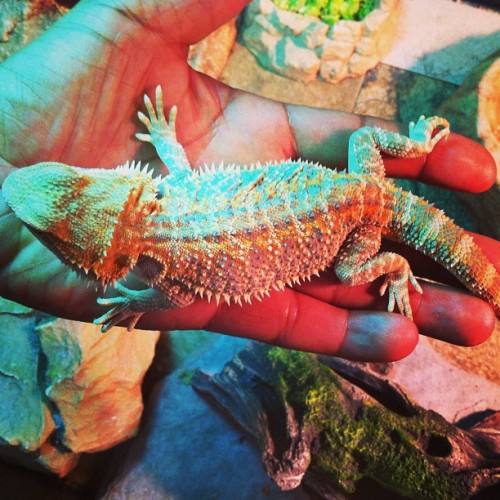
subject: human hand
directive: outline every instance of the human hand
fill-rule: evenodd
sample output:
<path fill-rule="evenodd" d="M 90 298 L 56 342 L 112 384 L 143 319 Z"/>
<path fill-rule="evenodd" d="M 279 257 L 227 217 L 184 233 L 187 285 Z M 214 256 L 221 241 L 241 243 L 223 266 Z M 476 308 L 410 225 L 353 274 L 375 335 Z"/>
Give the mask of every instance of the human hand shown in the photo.
<path fill-rule="evenodd" d="M 192 70 L 185 62 L 189 46 L 238 13 L 247 0 L 225 0 L 170 2 L 122 0 L 84 1 L 41 37 L 0 66 L 0 135 L 3 139 L 1 166 L 5 176 L 10 169 L 48 160 L 86 167 L 112 167 L 129 159 L 150 160 L 154 152 L 134 139 L 135 132 L 142 130 L 135 113 L 142 107 L 142 96 L 159 84 L 164 88 L 166 108 L 176 103 L 180 110 L 177 127 L 179 140 L 185 147 L 192 165 L 216 162 L 248 163 L 299 156 L 337 165 L 345 163 L 347 153 L 346 140 L 351 130 L 377 122 L 348 114 L 287 106 L 237 91 Z M 250 305 L 228 307 L 200 300 L 183 309 L 146 314 L 138 326 L 145 328 L 176 329 L 200 328 L 252 338 L 288 347 L 365 360 L 382 361 L 398 359 L 410 353 L 416 343 L 419 332 L 460 344 L 477 344 L 489 336 L 495 321 L 490 307 L 478 299 L 456 289 L 423 283 L 424 296 L 411 295 L 415 324 L 402 315 L 385 313 L 386 300 L 377 298 L 378 284 L 352 287 L 340 286 L 330 271 L 306 285 L 272 293 L 270 298 Z M 16 219 L 0 197 L 0 231 L 1 235 L 0 290 L 4 296 L 42 310 L 73 319 L 89 320 L 103 313 L 95 301 L 96 294 L 50 252 Z M 425 158 L 410 161 L 387 160 L 388 175 L 406 175 L 457 189 L 484 190 L 494 179 L 494 163 L 481 147 L 454 134 Z M 484 238 L 477 239 L 493 262 L 499 255 L 497 242 Z M 159 162 L 151 161 L 159 170 Z"/>

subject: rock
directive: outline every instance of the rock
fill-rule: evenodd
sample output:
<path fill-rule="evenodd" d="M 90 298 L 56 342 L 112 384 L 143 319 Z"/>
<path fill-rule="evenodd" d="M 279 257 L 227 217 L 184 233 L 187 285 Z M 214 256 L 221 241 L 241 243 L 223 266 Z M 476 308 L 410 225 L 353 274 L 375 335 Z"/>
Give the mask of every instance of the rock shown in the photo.
<path fill-rule="evenodd" d="M 313 23 L 315 23 L 315 19 L 308 16 L 301 16 L 289 11 L 282 10 L 278 8 L 274 8 L 270 16 L 272 24 L 277 27 L 281 27 L 284 36 L 299 36 Z"/>
<path fill-rule="evenodd" d="M 500 227 L 498 223 L 498 215 L 500 208 L 500 130 L 498 126 L 500 115 L 500 50 L 479 63 L 467 76 L 462 84 L 438 109 L 437 114 L 444 116 L 449 120 L 453 131 L 467 136 L 482 143 L 492 153 L 497 165 L 497 183 L 488 191 L 479 195 L 472 195 L 463 193 L 457 194 L 460 198 L 474 214 L 479 224 L 479 230 L 483 233 L 498 239 L 500 238 Z"/>
<path fill-rule="evenodd" d="M 135 435 L 142 414 L 143 406 L 141 392 L 141 385 L 145 372 L 152 362 L 156 342 L 159 336 L 159 332 L 138 332 L 132 335 L 122 328 L 115 328 L 103 335 L 98 326 L 59 319 L 38 326 L 37 331 L 40 337 L 42 349 L 48 358 L 46 395 L 54 402 L 64 423 L 65 431 L 61 438 L 62 443 L 74 453 L 102 451 Z M 74 357 L 74 373 L 67 370 L 67 362 Z M 75 357 L 79 350 L 79 359 Z"/>
<path fill-rule="evenodd" d="M 258 23 L 254 23 L 244 30 L 240 31 L 240 41 L 249 48 L 250 43 L 254 50 L 250 50 L 255 54 L 258 54 L 257 58 L 260 64 L 264 67 L 271 70 L 276 67 L 276 61 L 277 45 L 281 39 L 270 31 L 262 30 Z"/>
<path fill-rule="evenodd" d="M 344 62 L 340 61 L 323 61 L 321 65 L 320 72 L 321 77 L 325 80 L 328 81 L 340 80 L 348 76 L 347 70 L 347 66 Z"/>
<path fill-rule="evenodd" d="M 290 37 L 283 37 L 278 43 L 276 47 L 275 57 L 274 61 L 276 66 L 280 68 L 279 74 L 294 79 L 301 80 L 307 82 L 315 80 L 321 64 L 321 60 L 317 57 L 315 53 L 305 48 L 298 47 Z"/>
<path fill-rule="evenodd" d="M 377 64 L 390 48 L 396 29 L 396 19 L 395 12 L 398 0 L 386 0 L 360 22 L 341 20 L 331 27 L 318 18 L 279 9 L 271 0 L 259 0 L 251 3 L 243 15 L 240 31 L 240 42 L 250 50 L 262 66 L 278 74 L 294 79 L 309 82 L 319 77 L 331 82 L 335 82 L 349 76 L 360 76 Z"/>
<path fill-rule="evenodd" d="M 348 41 L 352 43 L 362 38 L 363 34 L 363 25 L 359 22 L 344 20 L 342 20 L 337 23 L 331 27 L 329 37 L 333 40 L 344 41 Z"/>
<path fill-rule="evenodd" d="M 11 302 L 0 299 L 0 444 L 0 457 L 33 468 L 43 468 L 64 476 L 76 465 L 80 453 L 106 449 L 134 435 L 142 413 L 141 381 L 152 360 L 158 336 L 158 332 L 143 332 L 131 335 L 123 329 L 116 328 L 104 335 L 93 325 L 52 318 Z"/>
<path fill-rule="evenodd" d="M 417 347 L 411 355 L 404 359 L 393 364 L 393 370 L 388 378 L 405 388 L 414 401 L 425 408 L 434 410 L 451 422 L 455 423 L 472 414 L 479 414 L 489 411 L 498 410 L 500 403 L 500 385 L 474 373 L 465 370 L 451 363 L 444 356 L 433 349 L 429 340 L 425 338 L 421 338 Z M 457 349 L 465 350 L 470 349 L 461 347 Z M 471 348 L 472 352 L 476 348 Z M 478 360 L 478 365 L 482 362 Z"/>
<path fill-rule="evenodd" d="M 187 358 L 171 375 L 157 385 L 147 407 L 145 420 L 119 472 L 106 488 L 105 499 L 149 498 L 153 499 L 174 498 L 181 500 L 195 498 L 235 498 L 234 492 L 238 491 L 238 498 L 310 498 L 301 487 L 288 492 L 280 492 L 264 473 L 260 456 L 253 441 L 235 428 L 225 415 L 219 413 L 196 394 L 188 384 L 196 368 L 214 375 L 238 352 L 248 345 L 249 341 L 213 334 L 211 341 L 208 332 L 179 332 L 181 341 L 190 339 Z M 454 422 L 466 419 L 472 414 L 481 414 L 497 407 L 500 395 L 498 385 L 453 366 L 430 348 L 426 340 L 422 338 L 416 351 L 404 360 L 390 364 L 370 363 L 357 365 L 371 373 L 377 373 L 392 383 L 400 384 L 414 401 L 426 408 L 432 409 Z M 199 344 L 202 349 L 192 349 Z M 173 350 L 178 350 L 174 341 Z"/>
<path fill-rule="evenodd" d="M 42 33 L 66 12 L 68 9 L 63 7 L 55 0 L 0 0 L 0 61 L 14 53 L 31 40 L 35 38 Z"/>
<path fill-rule="evenodd" d="M 236 21 L 232 20 L 219 28 L 204 39 L 196 44 L 190 47 L 189 56 L 189 62 L 192 67 L 199 71 L 217 79 L 221 74 L 231 54 L 233 46 L 237 36 Z"/>
<path fill-rule="evenodd" d="M 245 434 L 239 431 L 195 392 L 189 384 L 190 378 L 197 367 L 209 372 L 219 371 L 227 361 L 247 344 L 247 340 L 214 334 L 209 348 L 205 343 L 203 354 L 196 352 L 186 359 L 185 363 L 157 386 L 149 401 L 145 422 L 133 444 L 120 472 L 107 488 L 103 499 L 149 498 L 154 499 L 175 498 L 179 500 L 198 498 L 230 498 L 251 499 L 267 498 L 280 499 L 305 499 L 310 497 L 300 488 L 289 493 L 281 492 L 265 474 L 259 453 Z M 182 335 L 196 336 L 198 332 L 182 332 Z"/>
<path fill-rule="evenodd" d="M 322 63 L 333 62 L 333 61 L 341 63 L 344 66 L 346 66 L 345 61 L 349 59 L 353 53 L 355 46 L 352 40 L 345 40 L 327 39 L 323 45 L 322 56 Z"/>
<path fill-rule="evenodd" d="M 498 168 L 498 179 L 500 183 L 500 128 L 498 125 L 500 121 L 500 53 L 496 53 L 497 57 L 485 73 L 480 82 L 478 88 L 478 115 L 477 126 L 478 134 L 487 149 L 489 149 L 495 158 Z"/>
<path fill-rule="evenodd" d="M 328 31 L 328 26 L 323 23 L 310 23 L 308 27 L 301 33 L 297 40 L 297 45 L 300 46 L 302 45 L 307 48 L 313 50 L 318 48 L 322 46 L 326 40 L 326 36 Z"/>
<path fill-rule="evenodd" d="M 192 380 L 194 387 L 253 436 L 260 450 L 267 473 L 284 490 L 294 489 L 303 482 L 319 498 L 343 498 L 356 492 L 355 498 L 364 497 L 358 489 L 360 483 L 379 485 L 394 493 L 410 498 L 469 498 L 481 492 L 486 495 L 489 488 L 498 482 L 500 459 L 493 455 L 500 445 L 500 437 L 495 428 L 500 412 L 496 412 L 496 418 L 480 419 L 480 435 L 474 430 L 467 432 L 448 422 L 434 411 L 426 410 L 414 402 L 400 386 L 387 379 L 386 374 L 370 370 L 368 366 L 326 356 L 319 357 L 306 353 L 254 343 L 227 363 L 223 370 L 215 375 L 197 371 Z M 379 492 L 369 498 L 386 498 L 388 492 Z"/>

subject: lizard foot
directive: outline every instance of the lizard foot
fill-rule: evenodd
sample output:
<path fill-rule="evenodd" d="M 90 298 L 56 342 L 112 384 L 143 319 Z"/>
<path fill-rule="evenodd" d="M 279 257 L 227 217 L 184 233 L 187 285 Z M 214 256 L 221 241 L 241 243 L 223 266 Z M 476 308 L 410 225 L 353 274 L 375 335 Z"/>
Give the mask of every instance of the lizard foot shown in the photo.
<path fill-rule="evenodd" d="M 423 291 L 410 269 L 408 269 L 404 272 L 394 273 L 390 273 L 386 275 L 383 283 L 379 290 L 380 295 L 383 296 L 387 290 L 388 296 L 388 305 L 387 309 L 389 312 L 393 312 L 396 305 L 401 313 L 408 317 L 409 319 L 413 319 L 412 311 L 409 298 L 408 281 L 410 281 L 415 290 L 419 293 L 423 293 Z"/>
<path fill-rule="evenodd" d="M 416 123 L 412 122 L 409 123 L 409 138 L 414 141 L 422 144 L 425 148 L 425 152 L 430 152 L 438 141 L 448 136 L 450 132 L 449 123 L 446 119 L 435 116 L 427 118 L 421 115 Z M 443 127 L 436 135 L 432 136 L 433 131 L 439 127 Z"/>
<path fill-rule="evenodd" d="M 104 333 L 114 326 L 126 320 L 126 326 L 128 331 L 132 331 L 140 318 L 147 311 L 155 310 L 169 307 L 165 303 L 165 299 L 162 293 L 154 289 L 150 288 L 142 290 L 133 290 L 117 283 L 114 288 L 120 295 L 108 298 L 98 298 L 97 301 L 100 305 L 106 306 L 110 306 L 110 309 L 102 315 L 94 320 L 94 324 L 102 324 L 101 331 Z"/>
<path fill-rule="evenodd" d="M 145 125 L 148 130 L 149 134 L 137 133 L 136 138 L 144 142 L 148 142 L 154 144 L 158 144 L 165 138 L 176 141 L 176 135 L 175 126 L 177 114 L 177 105 L 171 108 L 168 121 L 166 119 L 163 109 L 163 99 L 161 86 L 156 86 L 155 97 L 156 102 L 155 106 L 147 95 L 144 96 L 144 102 L 148 112 L 149 117 L 139 111 L 138 116 L 141 122 Z"/>

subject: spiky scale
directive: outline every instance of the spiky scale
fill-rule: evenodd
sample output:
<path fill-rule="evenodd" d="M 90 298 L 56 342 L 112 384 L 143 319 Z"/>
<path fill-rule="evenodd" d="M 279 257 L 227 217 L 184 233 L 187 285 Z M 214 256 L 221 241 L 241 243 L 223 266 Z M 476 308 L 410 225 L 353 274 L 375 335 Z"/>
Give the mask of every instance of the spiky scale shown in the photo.
<path fill-rule="evenodd" d="M 156 89 L 156 108 L 146 95 L 145 101 L 149 116 L 138 114 L 150 133 L 136 135 L 139 139 L 153 144 L 171 174 L 154 177 L 148 166 L 132 160 L 112 170 L 84 169 L 53 163 L 46 163 L 19 170 L 8 177 L 3 186 L 4 196 L 15 213 L 53 251 L 66 263 L 89 272 L 89 276 L 105 285 L 117 283 L 117 299 L 100 299 L 99 303 L 111 309 L 99 318 L 104 330 L 124 320 L 131 329 L 145 311 L 186 306 L 196 297 L 239 304 L 268 296 L 271 289 L 281 290 L 287 285 L 298 284 L 318 274 L 332 263 L 339 278 L 347 284 L 363 283 L 385 276 L 380 292 L 389 294 L 389 311 L 397 307 L 411 318 L 407 281 L 422 292 L 405 259 L 396 254 L 378 253 L 381 235 L 407 243 L 433 258 L 456 275 L 474 293 L 490 302 L 498 315 L 500 310 L 500 286 L 498 273 L 468 236 L 440 211 L 416 196 L 398 189 L 384 178 L 384 169 L 379 150 L 402 157 L 417 156 L 430 151 L 436 142 L 448 134 L 447 122 L 440 118 L 421 119 L 410 127 L 410 138 L 375 128 L 364 127 L 352 135 L 349 150 L 349 173 L 338 173 L 315 163 L 291 160 L 246 166 L 213 164 L 192 172 L 183 148 L 175 139 L 176 107 L 171 110 L 169 123 L 164 117 L 160 90 Z M 131 290 L 116 281 L 133 272 L 151 288 L 141 291 Z M 434 138 L 431 133 L 438 125 L 444 128 Z"/>

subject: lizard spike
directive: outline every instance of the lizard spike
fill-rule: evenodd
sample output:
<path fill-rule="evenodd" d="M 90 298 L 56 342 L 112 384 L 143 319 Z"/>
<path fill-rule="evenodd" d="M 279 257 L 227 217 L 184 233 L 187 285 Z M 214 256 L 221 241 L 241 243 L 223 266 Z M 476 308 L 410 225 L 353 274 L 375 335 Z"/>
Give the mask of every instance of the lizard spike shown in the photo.
<path fill-rule="evenodd" d="M 214 294 L 215 301 L 217 306 L 219 306 L 221 299 L 221 294 L 217 293 Z"/>

